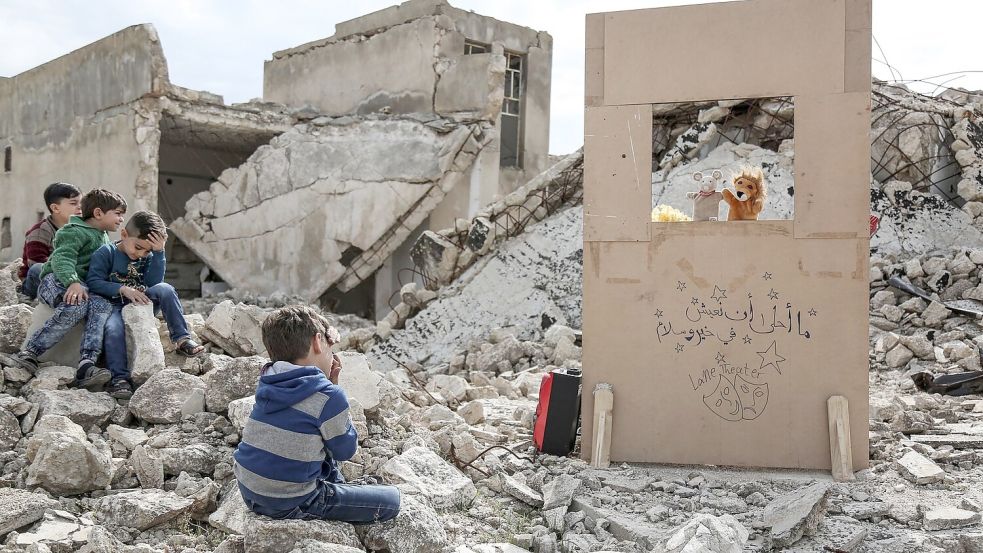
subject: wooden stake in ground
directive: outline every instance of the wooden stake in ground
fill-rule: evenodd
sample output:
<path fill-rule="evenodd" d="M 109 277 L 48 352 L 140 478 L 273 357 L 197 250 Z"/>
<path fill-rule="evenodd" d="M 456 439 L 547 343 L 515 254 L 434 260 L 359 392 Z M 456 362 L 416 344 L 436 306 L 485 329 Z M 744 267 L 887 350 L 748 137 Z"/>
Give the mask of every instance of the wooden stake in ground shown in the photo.
<path fill-rule="evenodd" d="M 841 396 L 831 396 L 827 401 L 832 474 L 835 481 L 843 482 L 856 480 L 854 479 L 849 420 L 849 410 L 847 398 Z"/>
<path fill-rule="evenodd" d="M 607 468 L 610 464 L 610 451 L 613 420 L 613 390 L 611 385 L 606 383 L 598 383 L 593 391 L 594 399 L 594 412 L 591 466 L 595 468 Z"/>

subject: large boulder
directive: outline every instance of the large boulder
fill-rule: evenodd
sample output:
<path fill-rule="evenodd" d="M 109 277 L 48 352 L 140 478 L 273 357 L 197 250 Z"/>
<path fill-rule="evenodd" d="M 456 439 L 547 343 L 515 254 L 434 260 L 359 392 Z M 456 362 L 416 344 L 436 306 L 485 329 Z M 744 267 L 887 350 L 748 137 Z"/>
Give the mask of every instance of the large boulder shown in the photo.
<path fill-rule="evenodd" d="M 47 509 L 58 507 L 58 502 L 49 498 L 45 495 L 24 490 L 11 488 L 0 488 L 0 539 L 11 531 L 33 523 L 41 519 Z"/>
<path fill-rule="evenodd" d="M 200 334 L 208 340 L 216 344 L 230 355 L 237 357 L 257 355 L 266 356 L 266 350 L 262 340 L 261 326 L 266 317 L 268 312 L 259 307 L 241 303 L 235 304 L 230 300 L 226 300 L 214 307 L 200 330 Z"/>
<path fill-rule="evenodd" d="M 138 529 L 142 531 L 155 527 L 180 516 L 190 509 L 194 501 L 171 492 L 160 490 L 139 490 L 106 496 L 98 500 L 94 509 L 94 516 L 98 520 L 112 525 Z"/>
<path fill-rule="evenodd" d="M 30 486 L 39 486 L 56 495 L 72 495 L 105 488 L 110 483 L 112 476 L 112 453 L 107 443 L 95 436 L 91 443 L 82 428 L 66 417 L 57 415 L 48 415 L 41 418 L 35 426 L 34 433 L 27 443 L 27 457 L 29 464 L 26 483 Z"/>
<path fill-rule="evenodd" d="M 420 445 L 408 449 L 400 455 L 387 461 L 381 469 L 381 473 L 388 481 L 400 485 L 400 489 L 409 494 L 419 494 L 428 499 L 436 509 L 445 510 L 469 506 L 478 492 L 471 479 L 431 450 Z"/>
<path fill-rule="evenodd" d="M 436 512 L 426 502 L 409 495 L 403 495 L 401 499 L 400 512 L 394 519 L 383 523 L 360 526 L 359 532 L 366 547 L 374 551 L 384 550 L 393 553 L 420 553 L 443 550 L 449 541 L 441 521 Z"/>
<path fill-rule="evenodd" d="M 125 327 L 125 336 L 127 356 L 133 382 L 138 385 L 144 383 L 152 376 L 165 368 L 165 361 L 164 352 L 157 328 L 157 320 L 154 314 L 153 305 L 145 305 L 129 304 L 122 308 L 122 315 Z"/>
<path fill-rule="evenodd" d="M 64 416 L 86 429 L 92 426 L 102 426 L 108 421 L 117 405 L 116 400 L 104 392 L 94 393 L 84 389 L 71 389 L 69 390 L 40 390 L 31 396 L 31 400 L 39 405 L 39 416 L 52 415 Z"/>
<path fill-rule="evenodd" d="M 156 451 L 163 464 L 164 473 L 168 475 L 178 475 L 182 472 L 198 474 L 211 474 L 214 470 L 216 465 L 223 460 L 223 454 L 213 446 L 203 443 L 197 443 L 184 447 L 169 447 L 160 449 Z"/>
<path fill-rule="evenodd" d="M 32 316 L 32 311 L 30 307 L 24 304 L 16 304 L 14 305 L 0 307 L 0 326 L 3 330 L 0 334 L 0 353 L 13 353 L 19 351 L 21 345 L 25 340 L 27 336 L 27 331 L 31 324 Z"/>
<path fill-rule="evenodd" d="M 223 356 L 211 355 L 205 366 L 212 365 L 202 378 L 206 386 L 205 393 L 206 408 L 210 412 L 216 413 L 226 411 L 231 401 L 254 395 L 262 366 L 267 362 L 265 358 L 257 356 L 233 358 Z"/>
<path fill-rule="evenodd" d="M 205 383 L 199 377 L 187 374 L 177 369 L 166 369 L 154 375 L 142 386 L 137 389 L 130 400 L 129 409 L 138 418 L 146 422 L 156 424 L 168 424 L 180 421 L 184 415 L 200 412 L 204 410 Z"/>

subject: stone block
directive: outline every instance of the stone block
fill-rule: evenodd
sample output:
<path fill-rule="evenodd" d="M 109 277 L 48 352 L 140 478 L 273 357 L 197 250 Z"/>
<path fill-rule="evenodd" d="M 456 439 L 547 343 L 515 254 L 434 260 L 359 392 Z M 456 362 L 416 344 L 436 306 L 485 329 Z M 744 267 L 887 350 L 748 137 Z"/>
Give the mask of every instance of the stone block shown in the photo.
<path fill-rule="evenodd" d="M 0 488 L 0 538 L 4 538 L 10 531 L 29 525 L 41 519 L 47 509 L 55 508 L 59 503 L 44 495 L 14 488 Z"/>
<path fill-rule="evenodd" d="M 105 496 L 97 501 L 94 510 L 94 517 L 98 520 L 109 524 L 137 529 L 143 531 L 160 525 L 176 518 L 188 511 L 194 502 L 190 499 L 182 497 L 174 493 L 160 490 L 140 490 Z"/>
<path fill-rule="evenodd" d="M 897 463 L 898 471 L 907 479 L 916 484 L 927 484 L 941 482 L 945 476 L 945 472 L 933 461 L 927 458 L 916 451 L 908 451 Z"/>
<path fill-rule="evenodd" d="M 28 336 L 28 331 L 32 322 L 32 309 L 28 306 L 24 304 L 17 304 L 13 305 L 0 307 L 0 326 L 3 330 L 0 334 L 0 353 L 13 353 L 19 351 Z"/>
<path fill-rule="evenodd" d="M 725 515 L 718 517 L 701 513 L 673 532 L 664 545 L 666 553 L 692 553 L 703 552 L 726 553 L 741 553 L 749 535 L 748 531 L 731 515 Z"/>
<path fill-rule="evenodd" d="M 223 363 L 218 363 L 202 377 L 205 387 L 204 395 L 206 407 L 209 412 L 217 413 L 226 411 L 230 402 L 235 400 L 254 395 L 262 367 L 268 361 L 264 358 L 257 356 L 250 357 L 226 358 Z M 210 356 L 215 358 L 220 356 Z"/>
<path fill-rule="evenodd" d="M 129 304 L 122 308 L 122 317 L 124 322 L 127 357 L 132 379 L 135 384 L 141 384 L 145 382 L 153 375 L 165 368 L 164 352 L 158 332 L 158 323 L 153 310 L 153 305 L 145 305 Z"/>
<path fill-rule="evenodd" d="M 168 424 L 180 421 L 184 415 L 204 411 L 204 401 L 205 383 L 199 378 L 176 369 L 166 369 L 151 377 L 144 385 L 139 387 L 130 400 L 129 408 L 138 419 L 154 424 Z"/>
<path fill-rule="evenodd" d="M 398 456 L 387 461 L 380 470 L 381 475 L 392 483 L 400 484 L 400 488 L 408 493 L 420 494 L 428 499 L 437 510 L 445 510 L 463 507 L 471 504 L 477 494 L 477 490 L 471 480 L 456 468 L 428 448 L 418 446 L 410 448 Z"/>
<path fill-rule="evenodd" d="M 353 398 L 359 402 L 363 409 L 371 411 L 377 407 L 381 401 L 380 384 L 383 379 L 382 375 L 371 368 L 365 355 L 357 352 L 338 352 L 342 365 L 342 369 L 339 375 L 339 384 L 349 398 Z"/>
<path fill-rule="evenodd" d="M 77 366 L 79 361 L 81 341 L 84 328 L 84 321 L 75 326 L 53 347 L 47 351 L 38 359 L 42 362 L 48 362 L 63 366 Z M 55 313 L 53 309 L 40 301 L 32 313 L 31 322 L 26 334 L 24 342 L 20 347 L 23 348 L 28 338 L 42 326 Z"/>
<path fill-rule="evenodd" d="M 969 526 L 979 523 L 981 520 L 981 513 L 966 510 L 950 506 L 933 509 L 925 512 L 923 518 L 922 525 L 924 530 L 931 531 L 947 530 Z"/>
<path fill-rule="evenodd" d="M 39 416 L 54 415 L 64 416 L 86 429 L 92 426 L 101 426 L 107 422 L 117 405 L 116 400 L 104 392 L 94 393 L 84 389 L 70 389 L 68 390 L 41 390 L 31 396 L 32 401 L 39 405 Z"/>
<path fill-rule="evenodd" d="M 385 550 L 391 553 L 410 553 L 440 551 L 450 542 L 442 523 L 434 509 L 416 497 L 404 494 L 401 499 L 400 512 L 394 519 L 386 522 L 359 527 L 359 532 L 366 547 L 373 551 Z"/>
<path fill-rule="evenodd" d="M 762 516 L 764 524 L 770 528 L 768 541 L 773 548 L 789 547 L 805 535 L 813 535 L 825 515 L 827 499 L 830 493 L 830 484 L 820 482 L 791 491 L 776 498 L 765 506 Z"/>

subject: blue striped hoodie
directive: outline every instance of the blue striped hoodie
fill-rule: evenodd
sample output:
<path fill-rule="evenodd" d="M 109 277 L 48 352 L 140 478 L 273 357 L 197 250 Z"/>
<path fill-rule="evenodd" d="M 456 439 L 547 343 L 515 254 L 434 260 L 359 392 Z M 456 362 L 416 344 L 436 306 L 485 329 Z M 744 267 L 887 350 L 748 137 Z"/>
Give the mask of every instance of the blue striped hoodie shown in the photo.
<path fill-rule="evenodd" d="M 320 369 L 310 366 L 299 366 L 280 361 L 264 367 L 256 392 L 256 403 L 243 429 L 240 443 L 234 454 L 234 471 L 243 498 L 253 510 L 271 516 L 282 514 L 307 502 L 317 493 L 320 479 L 336 480 L 338 476 L 335 463 L 350 459 L 357 450 L 357 434 L 351 422 L 348 399 L 342 389 L 329 381 Z"/>

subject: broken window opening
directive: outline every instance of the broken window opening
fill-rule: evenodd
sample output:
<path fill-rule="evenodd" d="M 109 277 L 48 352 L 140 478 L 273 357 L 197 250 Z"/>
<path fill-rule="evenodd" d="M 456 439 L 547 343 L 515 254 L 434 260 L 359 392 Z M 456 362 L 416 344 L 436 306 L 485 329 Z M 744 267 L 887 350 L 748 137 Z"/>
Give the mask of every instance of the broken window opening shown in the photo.
<path fill-rule="evenodd" d="M 478 54 L 486 53 L 490 52 L 490 45 L 470 40 L 465 40 L 465 55 Z"/>
<path fill-rule="evenodd" d="M 10 248 L 12 244 L 11 217 L 4 217 L 0 226 L 0 249 Z"/>
<path fill-rule="evenodd" d="M 12 172 L 12 147 L 7 145 L 4 149 L 4 172 Z"/>
<path fill-rule="evenodd" d="M 653 105 L 652 148 L 652 221 L 664 222 L 701 221 L 792 220 L 794 210 L 794 101 L 792 97 L 772 97 Z"/>
<path fill-rule="evenodd" d="M 524 65 L 524 55 L 506 51 L 506 66 L 504 99 L 502 106 L 500 129 L 501 142 L 500 149 L 500 166 L 522 168 L 522 137 L 523 119 L 522 101 L 524 89 L 523 75 Z"/>

